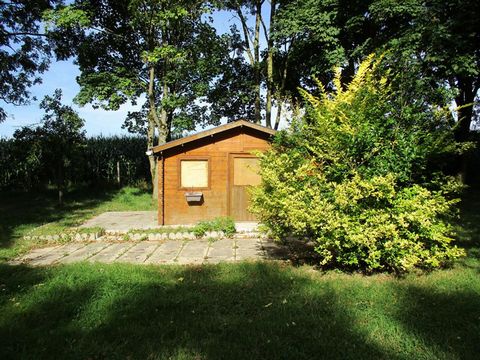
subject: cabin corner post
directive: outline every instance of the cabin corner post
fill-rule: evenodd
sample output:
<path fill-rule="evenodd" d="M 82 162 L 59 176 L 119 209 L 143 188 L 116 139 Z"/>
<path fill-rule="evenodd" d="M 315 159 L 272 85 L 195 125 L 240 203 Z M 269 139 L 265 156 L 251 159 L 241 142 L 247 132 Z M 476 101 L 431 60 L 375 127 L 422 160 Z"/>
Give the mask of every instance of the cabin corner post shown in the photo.
<path fill-rule="evenodd" d="M 165 220 L 164 211 L 164 198 L 165 194 L 164 189 L 164 159 L 165 158 L 161 157 L 158 160 L 158 164 L 157 168 L 158 174 L 158 224 L 160 225 L 164 225 Z"/>

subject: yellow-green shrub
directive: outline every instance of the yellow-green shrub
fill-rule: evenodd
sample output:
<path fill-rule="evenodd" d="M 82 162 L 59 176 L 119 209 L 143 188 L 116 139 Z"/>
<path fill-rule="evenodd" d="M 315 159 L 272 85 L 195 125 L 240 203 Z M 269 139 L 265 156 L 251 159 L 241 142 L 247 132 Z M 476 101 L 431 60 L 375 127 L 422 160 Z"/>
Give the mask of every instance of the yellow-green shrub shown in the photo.
<path fill-rule="evenodd" d="M 261 155 L 262 185 L 252 190 L 252 208 L 278 239 L 292 235 L 316 241 L 315 249 L 321 256 L 321 264 L 339 266 L 353 269 L 406 271 L 414 267 L 433 268 L 441 266 L 462 255 L 463 251 L 452 245 L 453 232 L 448 220 L 454 215 L 454 205 L 457 201 L 453 196 L 458 186 L 453 180 L 440 174 L 432 163 L 432 159 L 455 149 L 448 124 L 441 112 L 430 107 L 419 109 L 411 105 L 403 111 L 397 111 L 398 105 L 385 79 L 378 77 L 375 72 L 377 64 L 371 56 L 361 65 L 357 75 L 347 90 L 316 97 L 308 93 L 303 94 L 310 105 L 304 118 L 293 123 L 291 129 L 279 133 L 271 151 Z M 337 90 L 341 88 L 337 76 Z"/>

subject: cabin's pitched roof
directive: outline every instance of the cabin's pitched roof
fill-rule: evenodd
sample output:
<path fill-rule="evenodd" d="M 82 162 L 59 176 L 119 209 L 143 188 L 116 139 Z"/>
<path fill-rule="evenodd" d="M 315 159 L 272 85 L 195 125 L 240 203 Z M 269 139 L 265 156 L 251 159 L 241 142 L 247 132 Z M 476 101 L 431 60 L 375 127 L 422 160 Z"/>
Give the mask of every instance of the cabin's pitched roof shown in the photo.
<path fill-rule="evenodd" d="M 192 142 L 203 138 L 227 131 L 236 128 L 241 127 L 245 127 L 253 129 L 264 133 L 270 135 L 274 135 L 276 132 L 276 130 L 269 128 L 256 124 L 243 120 L 239 120 L 234 122 L 229 123 L 207 130 L 179 139 L 166 143 L 162 145 L 156 146 L 151 149 L 154 153 L 160 153 L 166 150 Z"/>

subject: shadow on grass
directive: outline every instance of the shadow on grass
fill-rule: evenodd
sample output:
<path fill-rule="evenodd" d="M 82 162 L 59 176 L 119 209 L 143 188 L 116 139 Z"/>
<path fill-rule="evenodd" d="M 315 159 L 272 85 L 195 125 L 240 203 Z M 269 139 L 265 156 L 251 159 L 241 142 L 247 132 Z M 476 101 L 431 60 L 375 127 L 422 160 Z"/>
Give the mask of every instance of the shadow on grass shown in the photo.
<path fill-rule="evenodd" d="M 475 356 L 477 332 L 471 321 L 480 306 L 477 295 L 461 291 L 458 296 L 435 295 L 435 302 L 444 309 L 428 306 L 434 295 L 426 293 L 422 288 L 411 287 L 399 293 L 401 311 L 390 313 L 379 304 L 364 307 L 375 298 L 375 289 L 365 290 L 352 281 L 345 285 L 331 279 L 316 280 L 297 271 L 277 265 L 257 263 L 232 266 L 181 267 L 136 267 L 120 265 L 107 266 L 79 264 L 74 266 L 52 268 L 0 267 L 0 280 L 3 286 L 0 322 L 0 358 L 122 358 L 155 359 L 180 358 L 205 359 L 310 359 L 314 358 L 345 359 L 408 359 L 420 353 L 425 358 L 439 358 L 443 353 L 455 358 L 467 358 Z M 394 292 L 383 289 L 384 302 L 390 304 L 395 302 Z M 417 341 L 404 341 L 413 336 Z M 456 340 L 459 333 L 463 341 Z"/>
<path fill-rule="evenodd" d="M 35 227 L 46 223 L 58 221 L 64 219 L 73 226 L 80 215 L 82 211 L 87 211 L 94 208 L 104 202 L 111 200 L 119 190 L 109 189 L 104 190 L 87 188 L 80 188 L 66 194 L 65 198 L 65 202 L 63 206 L 59 206 L 57 202 L 57 194 L 55 190 L 34 193 L 16 192 L 4 192 L 0 194 L 2 200 L 0 203 L 0 248 L 7 248 L 11 246 L 15 243 L 18 229 Z"/>
<path fill-rule="evenodd" d="M 478 359 L 480 352 L 480 294 L 475 289 L 467 288 L 456 288 L 454 284 L 449 285 L 453 288 L 440 290 L 434 288 L 411 285 L 400 287 L 394 290 L 398 299 L 403 305 L 397 313 L 397 319 L 409 332 L 413 334 L 428 347 L 437 349 L 437 353 L 444 355 L 439 358 Z"/>
<path fill-rule="evenodd" d="M 153 191 L 149 188 L 144 186 L 140 187 L 135 188 L 132 192 L 132 195 L 137 196 L 139 196 L 147 194 L 151 194 L 152 192 Z"/>
<path fill-rule="evenodd" d="M 469 257 L 473 258 L 480 259 L 480 188 L 469 188 L 463 194 L 459 209 L 460 209 L 460 218 L 457 230 L 458 237 L 457 242 L 458 245 L 466 249 Z"/>

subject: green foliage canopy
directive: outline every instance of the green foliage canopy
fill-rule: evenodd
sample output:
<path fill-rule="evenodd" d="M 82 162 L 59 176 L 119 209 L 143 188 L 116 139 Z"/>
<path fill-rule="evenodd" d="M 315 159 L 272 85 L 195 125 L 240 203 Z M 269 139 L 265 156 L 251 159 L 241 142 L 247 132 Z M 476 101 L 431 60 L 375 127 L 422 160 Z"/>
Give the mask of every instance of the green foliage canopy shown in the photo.
<path fill-rule="evenodd" d="M 29 103 L 30 95 L 29 88 L 33 85 L 41 82 L 40 74 L 47 70 L 50 62 L 51 44 L 45 34 L 41 30 L 41 22 L 43 11 L 52 7 L 60 2 L 59 0 L 13 0 L 9 1 L 0 1 L 0 8 L 1 17 L 0 26 L 0 100 L 7 104 L 22 105 Z M 5 120 L 7 116 L 4 109 L 0 107 L 0 122 Z"/>
<path fill-rule="evenodd" d="M 85 137 L 85 133 L 82 129 L 84 122 L 72 108 L 61 103 L 62 93 L 58 88 L 52 96 L 46 96 L 40 104 L 40 108 L 44 110 L 45 114 L 42 120 L 42 125 L 34 128 L 25 127 L 19 130 L 14 133 L 14 138 L 27 145 L 24 149 L 30 155 L 25 165 L 28 167 L 33 166 L 40 166 L 44 169 L 50 172 L 60 192 L 64 187 L 69 168 L 75 167 L 76 160 L 80 155 L 80 149 Z"/>
<path fill-rule="evenodd" d="M 217 36 L 206 15 L 210 9 L 201 1 L 139 0 L 99 2 L 87 0 L 77 0 L 71 5 L 60 10 L 49 12 L 46 17 L 52 32 L 76 31 L 77 40 L 73 45 L 81 74 L 78 80 L 81 89 L 75 100 L 80 104 L 92 103 L 94 107 L 101 107 L 108 110 L 115 110 L 128 101 L 134 102 L 146 100 L 145 106 L 139 112 L 129 113 L 125 126 L 128 130 L 145 133 L 149 128 L 149 136 L 158 131 L 159 144 L 169 139 L 171 131 L 193 130 L 197 124 L 216 123 L 219 119 L 209 117 L 208 107 L 203 105 L 201 99 L 207 97 L 207 91 L 212 80 L 218 74 L 219 64 L 223 59 L 228 39 Z"/>
<path fill-rule="evenodd" d="M 279 39 L 278 44 L 283 44 L 285 40 L 293 37 L 295 41 L 290 51 L 290 64 L 288 68 L 288 92 L 292 98 L 301 97 L 297 90 L 298 86 L 312 89 L 315 85 L 309 79 L 312 75 L 317 77 L 330 89 L 333 74 L 330 70 L 333 65 L 342 64 L 342 82 L 344 86 L 352 79 L 359 63 L 370 53 L 383 53 L 387 51 L 392 54 L 389 66 L 400 72 L 408 73 L 408 77 L 416 79 L 418 84 L 416 92 L 430 92 L 433 97 L 438 89 L 446 86 L 454 91 L 454 99 L 458 106 L 457 116 L 460 121 L 455 131 L 458 141 L 468 141 L 471 121 L 476 116 L 473 107 L 480 85 L 480 58 L 478 48 L 480 40 L 478 4 L 472 0 L 431 0 L 427 1 L 413 0 L 404 1 L 384 0 L 309 0 L 282 2 L 276 18 L 275 37 Z M 283 58 L 280 46 L 278 52 L 279 62 Z M 414 62 L 414 66 L 405 65 Z"/>

